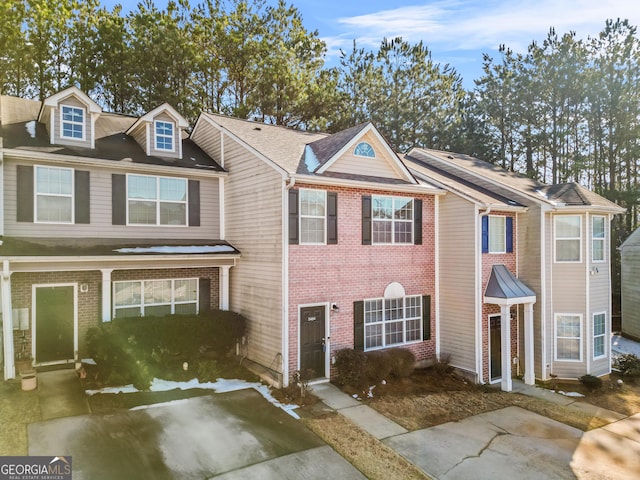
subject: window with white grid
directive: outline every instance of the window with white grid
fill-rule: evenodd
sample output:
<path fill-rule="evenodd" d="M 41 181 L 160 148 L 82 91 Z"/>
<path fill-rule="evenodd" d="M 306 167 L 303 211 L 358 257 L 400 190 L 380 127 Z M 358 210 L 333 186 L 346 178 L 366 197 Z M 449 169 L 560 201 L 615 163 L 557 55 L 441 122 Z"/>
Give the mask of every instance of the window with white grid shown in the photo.
<path fill-rule="evenodd" d="M 422 297 L 418 295 L 387 299 L 372 299 L 364 301 L 364 310 L 365 350 L 388 347 L 420 341 L 422 337 Z"/>

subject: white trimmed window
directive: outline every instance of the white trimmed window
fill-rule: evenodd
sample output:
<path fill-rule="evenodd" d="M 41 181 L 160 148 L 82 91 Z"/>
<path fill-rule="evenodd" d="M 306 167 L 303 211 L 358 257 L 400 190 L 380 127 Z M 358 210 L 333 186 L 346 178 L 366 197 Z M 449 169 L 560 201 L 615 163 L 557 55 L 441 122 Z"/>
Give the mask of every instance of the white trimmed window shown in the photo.
<path fill-rule="evenodd" d="M 128 223 L 132 225 L 166 225 L 185 226 L 187 222 L 187 180 L 180 178 L 147 176 L 143 175 L 127 175 L 127 189 Z"/>
<path fill-rule="evenodd" d="M 489 253 L 506 253 L 506 217 L 502 216 L 496 216 L 490 215 L 488 220 L 489 224 L 489 229 L 488 233 L 489 237 Z"/>
<path fill-rule="evenodd" d="M 556 328 L 556 350 L 555 359 L 562 361 L 582 361 L 582 349 L 581 332 L 582 316 L 577 314 L 555 314 Z"/>
<path fill-rule="evenodd" d="M 413 244 L 413 199 L 409 198 L 378 196 L 372 196 L 372 242 L 375 244 Z"/>
<path fill-rule="evenodd" d="M 35 166 L 35 216 L 36 222 L 47 223 L 74 223 L 74 170 L 66 168 Z"/>
<path fill-rule="evenodd" d="M 300 244 L 322 244 L 326 243 L 326 191 L 322 190 L 300 189 Z"/>
<path fill-rule="evenodd" d="M 198 310 L 198 278 L 188 278 L 186 279 L 173 279 L 151 280 L 119 281 L 113 283 L 113 305 L 115 318 L 145 316 L 162 316 L 170 314 L 196 314 Z"/>
<path fill-rule="evenodd" d="M 85 139 L 84 130 L 84 126 L 85 110 L 80 107 L 61 105 L 60 116 L 61 116 L 60 133 L 61 137 L 66 139 L 83 140 Z"/>
<path fill-rule="evenodd" d="M 356 145 L 354 150 L 354 154 L 358 156 L 366 157 L 371 158 L 375 158 L 375 152 L 373 148 L 369 143 L 365 142 L 361 142 Z"/>
<path fill-rule="evenodd" d="M 604 357 L 606 354 L 606 313 L 598 313 L 593 315 L 593 358 L 595 359 Z"/>
<path fill-rule="evenodd" d="M 581 262 L 581 216 L 577 215 L 555 215 L 555 262 Z"/>
<path fill-rule="evenodd" d="M 592 262 L 604 262 L 606 259 L 605 251 L 606 225 L 604 216 L 592 216 Z"/>
<path fill-rule="evenodd" d="M 388 299 L 372 299 L 364 301 L 365 350 L 395 346 L 420 341 L 422 337 L 422 297 L 419 295 Z"/>
<path fill-rule="evenodd" d="M 174 151 L 173 141 L 174 137 L 173 131 L 174 127 L 173 123 L 165 121 L 161 121 L 157 120 L 159 121 L 155 121 L 155 146 L 156 150 Z"/>

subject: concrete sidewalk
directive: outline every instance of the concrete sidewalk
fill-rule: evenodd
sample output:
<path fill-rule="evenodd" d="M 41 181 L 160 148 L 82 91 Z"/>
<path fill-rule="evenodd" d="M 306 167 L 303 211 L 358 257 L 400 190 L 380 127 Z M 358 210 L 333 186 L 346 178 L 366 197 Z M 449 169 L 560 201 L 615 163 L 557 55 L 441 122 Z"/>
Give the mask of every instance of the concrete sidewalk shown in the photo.
<path fill-rule="evenodd" d="M 37 380 L 38 384 L 37 389 L 43 421 L 59 418 L 83 415 L 90 413 L 87 397 L 82 387 L 75 369 L 62 369 L 37 373 Z"/>

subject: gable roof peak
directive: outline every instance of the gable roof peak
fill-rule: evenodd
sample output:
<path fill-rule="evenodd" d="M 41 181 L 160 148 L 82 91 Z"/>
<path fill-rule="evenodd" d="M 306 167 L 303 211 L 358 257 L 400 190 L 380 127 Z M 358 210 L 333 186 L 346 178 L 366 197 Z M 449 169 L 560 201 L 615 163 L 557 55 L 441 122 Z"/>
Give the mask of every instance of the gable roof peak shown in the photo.
<path fill-rule="evenodd" d="M 95 113 L 99 114 L 102 113 L 102 107 L 94 101 L 84 92 L 75 86 L 71 86 L 48 97 L 43 102 L 38 117 L 38 121 L 42 121 L 42 115 L 47 107 L 55 107 L 62 101 L 69 97 L 73 96 L 86 106 L 89 113 Z"/>

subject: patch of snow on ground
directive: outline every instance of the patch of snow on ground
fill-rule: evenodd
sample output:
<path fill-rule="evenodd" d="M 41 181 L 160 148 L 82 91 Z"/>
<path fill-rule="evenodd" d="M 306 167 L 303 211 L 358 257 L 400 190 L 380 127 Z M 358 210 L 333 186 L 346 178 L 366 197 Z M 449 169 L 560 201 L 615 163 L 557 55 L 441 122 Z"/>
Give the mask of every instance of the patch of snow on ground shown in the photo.
<path fill-rule="evenodd" d="M 612 357 L 616 357 L 622 354 L 634 354 L 640 358 L 640 343 L 629 339 L 625 338 L 618 334 L 613 334 L 611 339 L 611 343 Z"/>
<path fill-rule="evenodd" d="M 258 382 L 248 382 L 243 380 L 233 379 L 219 379 L 215 382 L 205 382 L 201 383 L 195 378 L 191 380 L 183 382 L 178 382 L 154 378 L 152 382 L 149 390 L 155 392 L 160 392 L 178 389 L 185 390 L 197 388 L 214 390 L 217 393 L 223 393 L 245 389 L 252 388 L 262 395 L 265 399 L 288 414 L 297 419 L 301 419 L 294 411 L 299 405 L 293 405 L 283 404 L 276 400 L 271 394 L 269 387 Z M 132 385 L 117 387 L 107 387 L 96 390 L 85 390 L 86 394 L 90 396 L 101 393 L 135 393 L 140 391 Z M 156 404 L 156 406 L 170 404 L 184 400 L 173 401 Z M 136 409 L 152 408 L 148 405 L 133 408 Z"/>
<path fill-rule="evenodd" d="M 584 397 L 584 395 L 577 392 L 570 392 L 558 391 L 556 392 L 560 394 L 569 397 Z"/>

